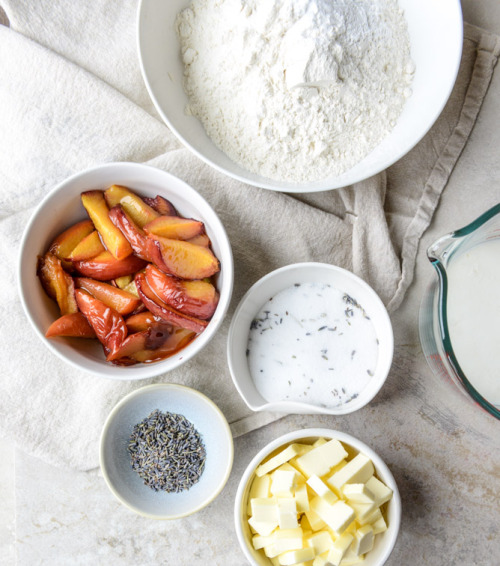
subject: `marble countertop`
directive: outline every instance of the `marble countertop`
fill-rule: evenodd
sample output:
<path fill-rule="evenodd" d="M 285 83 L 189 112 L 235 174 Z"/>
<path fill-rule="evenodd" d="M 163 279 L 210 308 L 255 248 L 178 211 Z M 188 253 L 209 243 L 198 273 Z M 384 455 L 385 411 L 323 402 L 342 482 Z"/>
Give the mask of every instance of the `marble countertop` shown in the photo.
<path fill-rule="evenodd" d="M 289 416 L 235 440 L 234 470 L 223 492 L 212 504 L 194 516 L 174 522 L 151 521 L 134 515 L 115 500 L 98 472 L 84 473 L 57 469 L 24 454 L 6 439 L 0 440 L 0 564 L 38 565 L 111 564 L 129 565 L 152 564 L 243 566 L 246 562 L 237 542 L 233 526 L 233 504 L 238 482 L 248 462 L 261 447 L 278 436 L 293 429 L 319 426 L 343 430 L 360 438 L 380 454 L 393 472 L 401 493 L 403 508 L 401 532 L 387 566 L 402 566 L 412 564 L 451 566 L 459 564 L 487 566 L 498 564 L 500 532 L 498 506 L 500 458 L 499 423 L 460 398 L 451 397 L 447 388 L 430 371 L 422 353 L 418 336 L 418 312 L 422 294 L 434 275 L 424 251 L 438 236 L 467 224 L 500 200 L 500 72 L 497 68 L 474 130 L 444 193 L 432 223 L 420 243 L 415 279 L 403 304 L 393 315 L 399 375 L 406 378 L 396 380 L 393 373 L 373 403 L 363 409 L 363 419 L 355 424 L 347 417 L 315 416 Z M 462 0 L 464 20 L 500 35 L 500 3 L 496 0 Z M 358 426 L 360 422 L 370 422 L 370 429 Z"/>

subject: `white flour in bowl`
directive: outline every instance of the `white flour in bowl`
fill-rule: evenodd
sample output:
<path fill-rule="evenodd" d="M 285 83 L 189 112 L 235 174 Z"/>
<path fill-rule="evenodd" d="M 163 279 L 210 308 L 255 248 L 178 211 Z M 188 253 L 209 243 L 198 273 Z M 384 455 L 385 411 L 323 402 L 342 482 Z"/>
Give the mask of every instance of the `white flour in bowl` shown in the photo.
<path fill-rule="evenodd" d="M 414 69 L 410 56 L 409 37 L 405 20 L 396 0 L 224 0 L 194 0 L 177 17 L 177 28 L 185 70 L 184 87 L 190 101 L 186 111 L 199 118 L 212 141 L 234 161 L 251 172 L 282 181 L 301 182 L 318 180 L 343 173 L 363 159 L 393 128 L 409 95 Z"/>

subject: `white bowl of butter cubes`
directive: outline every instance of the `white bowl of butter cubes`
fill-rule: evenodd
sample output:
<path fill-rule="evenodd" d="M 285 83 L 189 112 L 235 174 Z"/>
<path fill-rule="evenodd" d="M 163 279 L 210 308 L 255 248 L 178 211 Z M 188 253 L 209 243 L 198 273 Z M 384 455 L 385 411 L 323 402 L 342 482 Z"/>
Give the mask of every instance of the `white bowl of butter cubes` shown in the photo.
<path fill-rule="evenodd" d="M 242 477 L 237 491 L 235 507 L 235 526 L 238 539 L 245 556 L 253 566 L 289 566 L 297 564 L 312 566 L 346 566 L 361 563 L 365 566 L 382 566 L 391 553 L 397 539 L 401 517 L 401 501 L 395 480 L 387 466 L 375 452 L 362 442 L 343 432 L 320 428 L 294 431 L 272 441 L 253 458 Z"/>

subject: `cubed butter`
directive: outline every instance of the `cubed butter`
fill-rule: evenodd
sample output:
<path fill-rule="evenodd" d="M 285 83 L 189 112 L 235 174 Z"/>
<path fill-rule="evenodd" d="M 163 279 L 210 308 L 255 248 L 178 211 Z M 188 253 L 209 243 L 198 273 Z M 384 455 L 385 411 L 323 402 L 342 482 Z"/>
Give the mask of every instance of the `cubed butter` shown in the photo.
<path fill-rule="evenodd" d="M 375 522 L 371 523 L 373 530 L 374 535 L 384 532 L 387 530 L 387 525 L 382 515 Z"/>
<path fill-rule="evenodd" d="M 255 550 L 258 550 L 263 548 L 268 545 L 269 545 L 273 542 L 273 538 L 272 535 L 267 536 L 263 536 L 258 534 L 252 537 L 252 544 Z"/>
<path fill-rule="evenodd" d="M 333 467 L 337 465 L 348 455 L 341 443 L 337 440 L 333 439 L 323 444 L 316 447 L 296 459 L 295 464 L 302 473 L 308 477 L 315 475 L 320 477 L 330 472 Z"/>
<path fill-rule="evenodd" d="M 325 438 L 321 437 L 319 437 L 312 445 L 313 448 L 315 448 L 323 445 L 327 443 L 328 442 Z"/>
<path fill-rule="evenodd" d="M 372 550 L 374 541 L 374 537 L 373 528 L 369 525 L 365 525 L 356 530 L 354 539 L 352 543 L 351 548 L 356 555 L 362 555 Z"/>
<path fill-rule="evenodd" d="M 363 518 L 358 518 L 357 521 L 360 525 L 368 524 L 372 524 L 374 523 L 382 517 L 382 512 L 381 514 L 380 508 L 376 507 L 371 513 L 367 515 Z"/>
<path fill-rule="evenodd" d="M 327 559 L 328 553 L 328 551 L 321 554 L 317 555 L 312 563 L 312 566 L 331 566 L 331 562 L 330 564 Z"/>
<path fill-rule="evenodd" d="M 329 532 L 325 530 L 323 530 L 312 534 L 304 538 L 305 544 L 304 546 L 310 547 L 314 549 L 315 555 L 319 555 L 326 552 L 333 546 L 334 542 Z"/>
<path fill-rule="evenodd" d="M 293 550 L 279 555 L 279 562 L 281 566 L 289 566 L 309 561 L 314 559 L 314 550 L 311 548 L 305 548 L 298 550 Z"/>
<path fill-rule="evenodd" d="M 278 469 L 272 473 L 270 490 L 272 495 L 286 497 L 293 497 L 297 480 L 297 473 L 293 471 Z"/>
<path fill-rule="evenodd" d="M 364 555 L 357 555 L 351 550 L 353 549 L 349 549 L 340 563 L 340 566 L 353 566 L 361 563 L 364 562 Z"/>
<path fill-rule="evenodd" d="M 294 498 L 284 498 L 278 497 L 278 525 L 280 529 L 293 529 L 298 527 L 298 522 L 297 513 L 296 502 Z"/>
<path fill-rule="evenodd" d="M 257 521 L 254 517 L 249 517 L 248 522 L 254 532 L 262 536 L 267 536 L 271 534 L 278 526 L 278 521 L 267 522 Z"/>
<path fill-rule="evenodd" d="M 303 533 L 302 528 L 298 527 L 293 529 L 278 529 L 269 537 L 271 540 L 270 544 L 264 546 L 264 551 L 267 557 L 272 558 L 291 550 L 301 549 L 303 546 Z"/>
<path fill-rule="evenodd" d="M 339 499 L 320 478 L 316 475 L 311 475 L 307 481 L 307 485 L 319 496 L 325 500 L 328 504 L 332 505 Z"/>
<path fill-rule="evenodd" d="M 290 445 L 257 468 L 255 473 L 259 477 L 272 471 L 296 456 L 301 455 L 308 451 L 311 451 L 311 446 L 297 443 L 295 443 Z"/>
<path fill-rule="evenodd" d="M 359 453 L 355 458 L 347 463 L 344 467 L 329 477 L 326 481 L 328 485 L 339 493 L 344 485 L 350 483 L 366 483 L 374 473 L 373 465 L 370 459 L 363 454 Z"/>
<path fill-rule="evenodd" d="M 273 522 L 278 520 L 278 514 L 277 497 L 271 497 L 269 498 L 253 498 L 250 502 L 251 506 L 252 518 L 259 522 Z"/>
<path fill-rule="evenodd" d="M 373 475 L 366 483 L 366 488 L 370 490 L 374 494 L 375 498 L 375 502 L 377 506 L 380 506 L 391 499 L 393 494 L 392 490 L 377 478 Z"/>
<path fill-rule="evenodd" d="M 366 484 L 362 483 L 353 483 L 351 484 L 345 484 L 342 489 L 342 493 L 347 500 L 355 503 L 368 504 L 373 504 L 376 498 L 375 494 L 368 488 Z"/>
<path fill-rule="evenodd" d="M 351 544 L 354 539 L 354 535 L 347 533 L 343 533 L 334 543 L 332 547 L 329 551 L 327 558 L 327 566 L 339 566 L 343 558 L 346 554 Z"/>
<path fill-rule="evenodd" d="M 247 512 L 248 516 L 252 514 L 251 507 L 251 499 L 258 498 L 265 498 L 269 497 L 270 493 L 270 489 L 271 479 L 270 475 L 266 474 L 266 475 L 259 477 L 255 476 L 250 489 L 248 498 Z"/>
<path fill-rule="evenodd" d="M 326 524 L 314 510 L 310 507 L 309 511 L 305 512 L 305 515 L 307 519 L 308 523 L 310 527 L 313 531 L 318 531 L 324 528 Z"/>
<path fill-rule="evenodd" d="M 312 510 L 317 513 L 322 520 L 338 535 L 341 535 L 355 519 L 355 514 L 352 508 L 344 502 L 339 500 L 332 505 L 328 504 L 324 499 L 318 496 L 313 499 L 310 503 Z"/>
<path fill-rule="evenodd" d="M 302 513 L 308 511 L 310 507 L 309 504 L 309 498 L 307 490 L 306 484 L 302 484 L 295 489 L 294 497 L 296 502 L 297 512 Z"/>
<path fill-rule="evenodd" d="M 349 501 L 349 505 L 354 511 L 356 515 L 356 519 L 363 524 L 370 522 L 368 519 L 376 510 L 377 508 L 374 503 L 364 504 L 360 503 L 356 503 Z"/>

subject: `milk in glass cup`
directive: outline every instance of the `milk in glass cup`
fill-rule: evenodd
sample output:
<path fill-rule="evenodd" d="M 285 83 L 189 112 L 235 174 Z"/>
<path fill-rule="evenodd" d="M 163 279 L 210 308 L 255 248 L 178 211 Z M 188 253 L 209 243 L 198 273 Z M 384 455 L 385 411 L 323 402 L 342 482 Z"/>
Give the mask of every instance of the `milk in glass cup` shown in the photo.
<path fill-rule="evenodd" d="M 421 304 L 419 324 L 421 344 L 427 360 L 434 373 L 453 383 L 475 404 L 500 420 L 500 203 L 466 226 L 440 238 L 428 248 L 427 255 L 435 269 L 437 277 L 429 286 Z"/>

